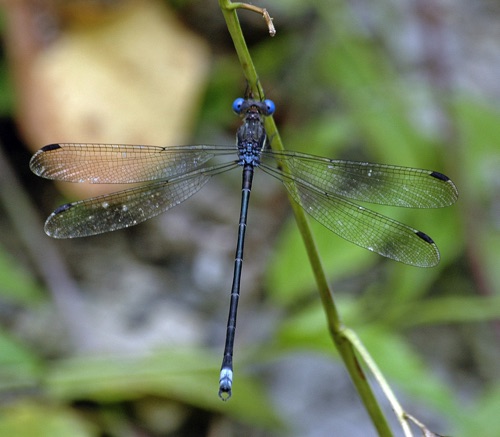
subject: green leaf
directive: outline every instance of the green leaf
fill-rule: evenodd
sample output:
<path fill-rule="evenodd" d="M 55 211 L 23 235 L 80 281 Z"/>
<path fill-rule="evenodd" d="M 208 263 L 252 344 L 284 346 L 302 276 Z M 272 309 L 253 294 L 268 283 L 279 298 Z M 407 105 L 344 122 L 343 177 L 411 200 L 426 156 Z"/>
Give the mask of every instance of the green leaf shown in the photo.
<path fill-rule="evenodd" d="M 4 250 L 0 250 L 0 295 L 11 301 L 24 304 L 31 303 L 38 301 L 42 298 L 43 293 L 29 272 L 23 268 Z"/>
<path fill-rule="evenodd" d="M 381 326 L 372 325 L 357 331 L 359 336 L 390 384 L 394 382 L 407 393 L 422 401 L 426 404 L 448 414 L 461 410 L 456 402 L 456 394 L 441 380 L 431 370 L 426 364 L 424 359 L 416 353 L 405 339 Z"/>
<path fill-rule="evenodd" d="M 408 327 L 423 325 L 450 323 L 483 322 L 496 320 L 500 318 L 500 296 L 485 297 L 481 296 L 449 296 L 445 297 L 436 297 L 423 301 L 409 302 L 406 304 L 400 304 L 396 310 L 393 310 L 393 316 L 397 311 L 399 314 L 397 318 L 401 326 Z"/>
<path fill-rule="evenodd" d="M 457 435 L 470 436 L 493 437 L 497 437 L 500 429 L 500 415 L 498 414 L 500 410 L 500 385 L 498 382 L 486 389 L 473 408 L 469 409 L 466 413 L 457 415 L 456 420 L 456 424 L 459 430 Z"/>
<path fill-rule="evenodd" d="M 5 332 L 0 331 L 0 391 L 5 391 L 9 390 L 36 386 L 41 376 L 43 368 L 39 358 L 26 347 Z"/>
<path fill-rule="evenodd" d="M 65 401 L 86 399 L 106 403 L 134 400 L 147 395 L 162 396 L 202 408 L 231 415 L 242 421 L 265 427 L 278 427 L 280 423 L 262 389 L 241 371 L 236 374 L 233 389 L 234 397 L 228 402 L 222 402 L 218 396 L 219 363 L 218 359 L 207 353 L 196 349 L 183 351 L 172 350 L 141 357 L 121 356 L 99 357 L 81 357 L 54 363 L 46 379 L 46 387 L 51 396 Z"/>
<path fill-rule="evenodd" d="M 444 382 L 434 375 L 423 359 L 411 348 L 406 340 L 397 334 L 380 325 L 370 324 L 356 329 L 364 345 L 377 364 L 390 385 L 396 384 L 407 393 L 450 416 L 459 411 L 459 407 L 456 403 L 456 396 Z M 312 305 L 293 317 L 283 324 L 277 336 L 276 343 L 270 346 L 284 353 L 299 350 L 307 350 L 336 355 L 332 342 L 328 334 L 324 315 L 319 305 Z M 345 316 L 347 325 L 351 326 L 357 316 L 356 302 L 341 299 L 340 310 Z"/>
<path fill-rule="evenodd" d="M 27 402 L 5 407 L 0 409 L 0 435 L 5 436 L 28 437 L 87 437 L 98 436 L 97 430 L 93 429 L 89 424 L 66 408 L 55 407 Z"/>

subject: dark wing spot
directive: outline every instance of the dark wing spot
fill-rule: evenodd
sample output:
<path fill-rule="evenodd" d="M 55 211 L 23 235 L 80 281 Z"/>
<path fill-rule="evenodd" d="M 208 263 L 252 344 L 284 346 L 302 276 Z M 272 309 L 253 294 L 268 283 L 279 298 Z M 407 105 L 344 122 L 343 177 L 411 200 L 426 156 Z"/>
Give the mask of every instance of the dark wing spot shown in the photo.
<path fill-rule="evenodd" d="M 435 177 L 435 178 L 446 182 L 450 180 L 447 176 L 439 172 L 434 171 L 430 173 L 430 176 Z"/>
<path fill-rule="evenodd" d="M 50 144 L 41 148 L 40 150 L 45 152 L 55 150 L 60 148 L 62 147 L 58 144 Z"/>
<path fill-rule="evenodd" d="M 61 213 L 71 208 L 74 205 L 71 203 L 67 203 L 69 204 L 65 204 L 58 207 L 54 210 L 53 215 L 56 215 Z"/>
<path fill-rule="evenodd" d="M 426 242 L 430 244 L 434 244 L 434 241 L 426 234 L 420 231 L 415 231 L 416 235 Z"/>

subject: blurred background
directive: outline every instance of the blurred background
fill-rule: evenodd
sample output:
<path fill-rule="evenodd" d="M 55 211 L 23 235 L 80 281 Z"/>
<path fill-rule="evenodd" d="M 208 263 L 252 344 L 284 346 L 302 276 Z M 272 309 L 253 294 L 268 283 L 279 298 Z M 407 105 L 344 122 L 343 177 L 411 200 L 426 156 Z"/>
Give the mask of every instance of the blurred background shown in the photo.
<path fill-rule="evenodd" d="M 311 272 L 282 185 L 257 172 L 250 207 L 235 353 L 234 396 L 225 404 L 216 396 L 225 333 L 240 201 L 240 171 L 220 175 L 192 198 L 163 215 L 132 228 L 86 239 L 52 240 L 43 233 L 43 220 L 60 204 L 121 188 L 53 183 L 33 176 L 27 166 L 31 155 L 43 145 L 56 142 L 97 142 L 147 144 L 233 144 L 239 120 L 231 111 L 232 101 L 243 94 L 246 85 L 217 2 L 198 0 L 2 0 L 1 5 L 0 124 L 0 434 L 20 436 L 373 436 L 377 435 L 331 343 Z M 331 157 L 427 168 L 447 174 L 459 186 L 459 203 L 443 210 L 374 209 L 430 234 L 441 250 L 441 263 L 433 269 L 419 269 L 394 262 L 350 244 L 312 222 L 320 253 L 344 321 L 358 333 L 407 410 L 439 435 L 497 437 L 500 426 L 500 285 L 500 45 L 500 4 L 491 0 L 378 0 L 258 1 L 273 16 L 278 35 L 271 39 L 260 15 L 242 10 L 239 15 L 262 85 L 277 107 L 275 118 L 287 149 Z M 397 436 L 401 434 L 383 394 L 375 389 Z"/>

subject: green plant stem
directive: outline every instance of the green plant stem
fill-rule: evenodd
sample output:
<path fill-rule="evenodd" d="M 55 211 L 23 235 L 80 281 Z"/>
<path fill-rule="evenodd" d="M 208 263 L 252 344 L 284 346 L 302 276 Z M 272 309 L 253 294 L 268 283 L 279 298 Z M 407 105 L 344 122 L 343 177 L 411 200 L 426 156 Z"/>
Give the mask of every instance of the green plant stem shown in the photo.
<path fill-rule="evenodd" d="M 355 353 L 354 347 L 349 338 L 345 335 L 345 331 L 330 290 L 313 236 L 304 211 L 289 195 L 290 200 L 299 230 L 302 236 L 320 295 L 327 320 L 330 333 L 335 345 L 341 356 L 362 401 L 372 421 L 380 436 L 393 436 L 385 417 L 369 384 Z M 219 3 L 246 79 L 253 93 L 263 99 L 264 93 L 250 55 L 237 17 L 236 10 L 241 5 L 233 3 L 229 0 L 219 0 Z M 265 123 L 266 130 L 271 141 L 272 150 L 282 151 L 284 148 L 274 121 L 272 117 L 267 117 Z M 286 166 L 282 162 L 283 170 L 287 172 Z"/>
<path fill-rule="evenodd" d="M 405 437 L 411 437 L 412 435 L 407 419 L 407 415 L 381 372 L 373 359 L 368 352 L 355 332 L 350 329 L 346 328 L 344 332 L 346 337 L 356 350 L 368 367 L 370 371 L 375 377 L 378 383 L 391 405 L 404 433 Z"/>

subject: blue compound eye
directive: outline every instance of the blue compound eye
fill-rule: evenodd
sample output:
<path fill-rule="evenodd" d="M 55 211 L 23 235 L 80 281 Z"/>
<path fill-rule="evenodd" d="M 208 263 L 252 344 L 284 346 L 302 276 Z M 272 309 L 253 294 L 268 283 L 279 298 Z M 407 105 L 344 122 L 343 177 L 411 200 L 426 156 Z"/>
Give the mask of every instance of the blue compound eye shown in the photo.
<path fill-rule="evenodd" d="M 238 98 L 233 102 L 232 107 L 233 111 L 237 114 L 239 114 L 241 111 L 242 106 L 244 102 L 244 99 L 242 98 Z"/>
<path fill-rule="evenodd" d="M 273 101 L 268 99 L 266 99 L 265 101 L 264 99 L 265 106 L 266 104 L 267 114 L 265 115 L 272 115 L 275 111 L 275 105 Z"/>

